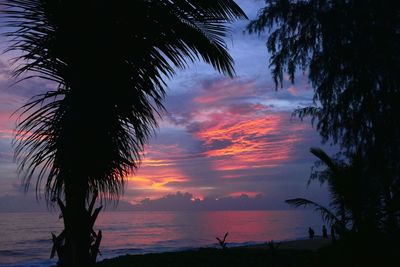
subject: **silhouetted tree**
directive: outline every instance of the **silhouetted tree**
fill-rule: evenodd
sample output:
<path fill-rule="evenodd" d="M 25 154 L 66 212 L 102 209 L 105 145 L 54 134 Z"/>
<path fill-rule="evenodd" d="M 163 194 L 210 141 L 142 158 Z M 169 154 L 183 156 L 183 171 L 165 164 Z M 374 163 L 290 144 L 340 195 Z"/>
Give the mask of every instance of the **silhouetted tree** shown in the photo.
<path fill-rule="evenodd" d="M 29 77 L 40 77 L 55 83 L 55 89 L 34 98 L 22 108 L 22 117 L 18 124 L 16 140 L 16 157 L 20 159 L 20 170 L 24 175 L 24 181 L 27 187 L 33 177 L 37 177 L 36 189 L 40 191 L 41 181 L 45 179 L 45 191 L 47 200 L 64 199 L 65 205 L 64 218 L 67 266 L 91 266 L 89 251 L 91 232 L 87 201 L 97 190 L 102 199 L 106 198 L 117 199 L 123 189 L 124 177 L 138 167 L 144 145 L 157 125 L 156 114 L 163 110 L 162 102 L 165 92 L 165 79 L 171 78 L 177 69 L 185 68 L 190 61 L 202 60 L 210 64 L 217 70 L 229 76 L 234 74 L 232 59 L 227 52 L 224 37 L 227 31 L 226 23 L 246 17 L 243 11 L 231 0 L 153 0 L 117 1 L 95 0 L 84 1 L 72 0 L 2 0 L 1 4 L 8 21 L 6 26 L 12 28 L 8 34 L 12 39 L 8 51 L 15 50 L 21 55 L 16 60 L 21 63 L 14 72 L 15 77 L 29 71 Z"/>
<path fill-rule="evenodd" d="M 359 158 L 355 156 L 348 162 L 328 156 L 322 149 L 316 148 L 311 148 L 310 152 L 320 160 L 315 163 L 309 182 L 317 180 L 321 183 L 327 183 L 329 192 L 331 210 L 323 206 L 310 200 L 298 198 L 285 201 L 292 206 L 296 207 L 303 206 L 312 206 L 317 211 L 321 212 L 322 217 L 327 223 L 340 228 L 339 231 L 343 233 L 349 226 L 355 232 L 367 235 L 377 232 L 380 226 L 380 221 L 381 217 L 380 210 L 380 201 L 379 194 L 368 179 L 368 177 L 364 177 L 362 170 L 363 165 Z M 319 170 L 322 164 L 328 168 Z"/>
<path fill-rule="evenodd" d="M 400 77 L 398 73 L 400 66 L 400 5 L 395 1 L 368 0 L 364 1 L 351 0 L 347 1 L 305 0 L 268 0 L 265 7 L 260 12 L 258 18 L 249 24 L 248 29 L 250 33 L 259 33 L 267 29 L 271 32 L 266 45 L 271 55 L 272 74 L 277 86 L 283 86 L 283 73 L 288 72 L 291 83 L 294 82 L 296 73 L 299 69 L 307 73 L 314 90 L 314 106 L 299 108 L 296 112 L 300 117 L 311 116 L 324 141 L 331 140 L 340 145 L 349 160 L 356 154 L 363 161 L 362 176 L 368 178 L 364 182 L 374 186 L 382 199 L 382 208 L 383 230 L 390 233 L 397 232 L 399 225 L 400 203 L 400 116 Z"/>
<path fill-rule="evenodd" d="M 330 208 L 324 206 L 311 200 L 301 198 L 289 199 L 284 202 L 294 207 L 305 207 L 309 206 L 314 208 L 316 212 L 320 212 L 322 218 L 328 225 L 335 225 L 340 228 L 342 233 L 347 230 L 347 226 L 350 220 L 346 207 L 346 194 L 342 194 L 350 188 L 344 188 L 346 185 L 342 182 L 346 180 L 346 171 L 345 165 L 341 162 L 336 161 L 327 155 L 322 149 L 316 148 L 311 148 L 310 152 L 317 157 L 320 161 L 316 163 L 317 168 L 322 163 L 328 167 L 322 171 L 314 170 L 310 177 L 309 184 L 313 179 L 318 179 L 322 183 L 327 182 L 330 195 Z"/>

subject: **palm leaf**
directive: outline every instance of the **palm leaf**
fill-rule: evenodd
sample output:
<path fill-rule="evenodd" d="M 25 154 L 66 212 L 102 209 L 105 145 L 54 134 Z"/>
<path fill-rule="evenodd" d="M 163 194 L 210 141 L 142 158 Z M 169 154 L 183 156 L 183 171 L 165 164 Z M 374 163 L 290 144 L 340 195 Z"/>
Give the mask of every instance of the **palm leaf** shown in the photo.
<path fill-rule="evenodd" d="M 21 118 L 17 126 L 15 145 L 20 172 L 24 178 L 24 182 L 27 188 L 33 177 L 37 176 L 36 189 L 40 191 L 42 179 L 46 179 L 45 191 L 48 200 L 56 199 L 64 192 L 66 183 L 87 180 L 88 195 L 98 190 L 100 197 L 117 198 L 122 192 L 126 176 L 138 168 L 144 147 L 157 126 L 157 118 L 163 111 L 162 101 L 165 95 L 166 79 L 172 78 L 177 69 L 186 68 L 190 62 L 202 60 L 211 65 L 218 71 L 229 76 L 234 76 L 233 60 L 228 53 L 224 38 L 228 32 L 227 23 L 247 17 L 233 0 L 202 0 L 118 1 L 34 0 L 6 0 L 1 2 L 9 30 L 6 34 L 11 43 L 7 51 L 19 51 L 20 56 L 15 59 L 14 76 L 19 77 L 29 71 L 29 77 L 40 77 L 54 82 L 57 89 L 33 99 L 21 109 Z"/>
<path fill-rule="evenodd" d="M 326 152 L 319 148 L 312 147 L 314 148 L 310 148 L 310 152 L 318 158 L 330 168 L 334 174 L 337 174 L 339 171 L 339 167 L 336 163 L 331 157 L 326 154 Z"/>
<path fill-rule="evenodd" d="M 301 207 L 309 207 L 307 206 L 313 207 L 316 212 L 320 212 L 322 218 L 324 222 L 331 225 L 340 222 L 340 220 L 336 217 L 334 213 L 332 212 L 327 208 L 317 203 L 307 199 L 301 198 L 297 198 L 293 199 L 289 199 L 284 201 L 291 206 L 296 208 Z"/>

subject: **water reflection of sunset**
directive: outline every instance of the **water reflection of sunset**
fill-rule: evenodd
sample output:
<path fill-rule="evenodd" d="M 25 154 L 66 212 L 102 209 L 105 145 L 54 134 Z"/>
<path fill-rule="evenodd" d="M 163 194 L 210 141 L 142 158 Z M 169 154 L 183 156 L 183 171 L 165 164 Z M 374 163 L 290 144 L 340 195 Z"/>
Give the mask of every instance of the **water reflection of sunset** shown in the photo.
<path fill-rule="evenodd" d="M 99 216 L 99 227 L 105 230 L 104 241 L 104 246 L 117 250 L 122 249 L 138 250 L 150 248 L 164 248 L 168 247 L 175 248 L 186 246 L 198 247 L 216 245 L 216 237 L 221 237 L 228 231 L 227 243 L 259 242 L 304 237 L 308 226 L 312 226 L 320 220 L 317 214 L 307 211 L 218 211 L 214 212 L 156 212 L 114 213 L 110 216 Z M 113 224 L 112 228 L 106 227 Z"/>

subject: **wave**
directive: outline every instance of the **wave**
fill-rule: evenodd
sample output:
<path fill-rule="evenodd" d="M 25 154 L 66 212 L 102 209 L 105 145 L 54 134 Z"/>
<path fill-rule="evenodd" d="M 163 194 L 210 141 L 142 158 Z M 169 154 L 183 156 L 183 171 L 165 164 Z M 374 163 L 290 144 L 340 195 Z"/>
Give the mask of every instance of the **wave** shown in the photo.
<path fill-rule="evenodd" d="M 55 260 L 42 260 L 38 261 L 34 261 L 26 262 L 11 264 L 0 264 L 0 267 L 44 267 L 55 266 L 56 262 Z"/>
<path fill-rule="evenodd" d="M 99 260 L 130 254 L 158 253 L 189 250 L 195 250 L 201 248 L 219 248 L 215 237 L 229 231 L 227 247 L 232 247 L 264 244 L 268 241 L 274 240 L 276 242 L 295 239 L 306 234 L 308 227 L 320 228 L 322 224 L 319 217 L 311 213 L 288 211 L 283 212 L 266 211 L 262 212 L 225 212 L 221 214 L 214 212 L 192 213 L 188 214 L 182 213 L 122 213 L 102 214 L 96 227 L 103 230 L 103 239 L 100 249 L 102 254 Z M 14 218 L 11 224 L 7 224 L 8 228 L 3 229 L 5 234 L 0 241 L 0 267 L 14 267 L 49 266 L 54 265 L 56 261 L 48 260 L 51 248 L 51 239 L 49 227 L 55 228 L 59 222 L 57 217 L 53 223 L 42 223 L 50 221 L 51 216 L 47 214 L 24 214 L 23 219 Z M 36 230 L 33 235 L 26 234 L 22 231 L 18 235 L 14 234 L 15 228 L 22 229 L 29 215 L 33 218 L 31 228 Z"/>

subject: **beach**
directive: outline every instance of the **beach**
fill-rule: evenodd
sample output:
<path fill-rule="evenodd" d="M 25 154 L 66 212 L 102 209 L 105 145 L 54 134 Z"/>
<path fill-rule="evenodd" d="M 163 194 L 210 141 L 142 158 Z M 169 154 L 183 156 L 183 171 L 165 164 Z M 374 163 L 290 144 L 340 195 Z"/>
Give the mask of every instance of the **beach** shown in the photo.
<path fill-rule="evenodd" d="M 332 244 L 331 238 L 325 239 L 320 236 L 317 236 L 312 239 L 301 239 L 291 240 L 279 242 L 273 242 L 273 247 L 277 249 L 290 250 L 306 250 L 315 251 L 321 248 L 328 246 Z M 268 242 L 264 244 L 245 246 L 240 246 L 236 248 L 231 248 L 234 249 L 243 249 L 258 250 L 256 249 L 263 250 L 267 250 L 271 249 L 270 243 Z"/>
<path fill-rule="evenodd" d="M 331 240 L 318 237 L 312 240 L 307 239 L 297 240 L 291 240 L 274 243 L 273 248 L 269 243 L 245 246 L 229 247 L 227 249 L 215 248 L 201 248 L 193 250 L 175 252 L 157 253 L 138 255 L 127 255 L 105 260 L 98 263 L 97 266 L 102 267 L 129 267 L 133 266 L 150 267 L 164 266 L 179 267 L 187 266 L 194 267 L 248 267 L 349 267 L 369 267 L 398 266 L 394 264 L 398 259 L 398 247 L 383 243 L 375 244 L 378 246 L 371 246 L 372 242 L 348 241 L 338 241 L 333 243 Z"/>
<path fill-rule="evenodd" d="M 187 251 L 160 253 L 155 253 L 139 255 L 127 255 L 105 260 L 97 264 L 99 267 L 132 266 L 320 266 L 321 260 L 319 250 L 323 248 L 331 245 L 332 241 L 329 239 L 324 239 L 316 236 L 313 240 L 307 239 L 285 241 L 253 245 L 232 247 L 228 245 L 226 249 L 218 248 L 201 248 Z"/>

